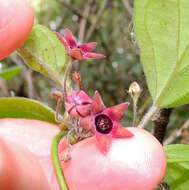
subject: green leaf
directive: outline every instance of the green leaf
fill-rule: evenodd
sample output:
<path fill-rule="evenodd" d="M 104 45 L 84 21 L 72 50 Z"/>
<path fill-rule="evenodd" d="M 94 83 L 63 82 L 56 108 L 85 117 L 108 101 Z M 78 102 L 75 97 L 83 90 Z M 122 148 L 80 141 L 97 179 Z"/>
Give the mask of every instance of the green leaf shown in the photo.
<path fill-rule="evenodd" d="M 0 98 L 0 118 L 24 118 L 40 120 L 49 122 L 50 123 L 56 123 L 55 120 L 55 114 L 53 110 L 46 106 L 35 100 L 24 98 Z"/>
<path fill-rule="evenodd" d="M 174 145 L 169 145 L 164 148 L 166 153 L 167 159 L 167 169 L 165 178 L 168 183 L 171 187 L 171 189 L 176 190 L 188 190 L 189 186 L 189 145 L 176 144 Z"/>
<path fill-rule="evenodd" d="M 68 62 L 68 58 L 64 45 L 62 44 L 54 33 L 44 26 L 40 25 L 34 25 L 34 26 L 30 35 L 24 45 L 17 50 L 20 54 L 24 58 L 26 63 L 35 71 L 37 71 L 50 78 L 55 81 L 58 85 L 62 86 L 62 83 L 66 67 Z"/>
<path fill-rule="evenodd" d="M 189 0 L 135 0 L 135 15 L 134 21 L 136 36 L 140 48 L 141 58 L 149 89 L 153 98 L 154 103 L 159 107 L 173 107 L 185 104 L 189 102 L 189 21 Z"/>
<path fill-rule="evenodd" d="M 9 80 L 18 75 L 19 73 L 20 75 L 20 73 L 23 69 L 23 67 L 19 66 L 14 66 L 9 68 L 1 70 L 0 71 L 0 77 L 5 78 L 3 79 Z"/>

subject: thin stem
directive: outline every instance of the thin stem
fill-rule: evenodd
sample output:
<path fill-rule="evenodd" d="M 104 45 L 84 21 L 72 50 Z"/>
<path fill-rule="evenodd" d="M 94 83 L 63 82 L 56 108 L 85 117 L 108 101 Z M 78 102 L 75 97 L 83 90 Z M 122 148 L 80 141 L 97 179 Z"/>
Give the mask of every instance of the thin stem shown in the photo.
<path fill-rule="evenodd" d="M 122 0 L 123 3 L 127 11 L 132 18 L 133 15 L 133 9 L 132 8 L 127 0 Z"/>
<path fill-rule="evenodd" d="M 137 111 L 137 101 L 134 97 L 133 99 L 133 127 L 136 127 Z"/>
<path fill-rule="evenodd" d="M 59 123 L 63 122 L 62 121 L 62 119 L 59 119 L 59 114 L 61 107 L 62 103 L 62 99 L 58 99 L 57 104 L 55 117 L 55 121 Z"/>
<path fill-rule="evenodd" d="M 67 83 L 66 83 L 71 70 L 73 61 L 71 57 L 70 60 L 70 61 L 67 66 L 65 74 L 63 83 L 64 87 L 63 88 L 64 99 L 66 99 L 67 95 Z"/>
<path fill-rule="evenodd" d="M 99 21 L 107 6 L 110 0 L 105 0 L 103 5 L 99 10 L 97 14 L 96 18 L 90 27 L 86 35 L 85 41 L 87 41 L 85 42 L 89 41 L 89 39 L 90 39 L 98 24 L 98 20 Z"/>
<path fill-rule="evenodd" d="M 88 0 L 86 4 L 85 5 L 82 16 L 83 16 L 80 23 L 79 30 L 79 36 L 78 38 L 80 43 L 82 43 L 84 39 L 85 32 L 87 23 L 87 19 L 90 12 L 92 2 L 94 1 L 92 0 Z"/>
<path fill-rule="evenodd" d="M 79 90 L 82 90 L 82 86 L 81 81 L 78 81 Z"/>
<path fill-rule="evenodd" d="M 164 141 L 164 145 L 167 145 L 172 143 L 177 137 L 181 136 L 183 130 L 189 128 L 189 118 L 181 127 L 181 128 L 172 133 L 172 135 Z"/>
<path fill-rule="evenodd" d="M 152 105 L 145 115 L 143 117 L 141 121 L 138 126 L 138 128 L 144 128 L 148 123 L 151 119 L 154 114 L 156 113 L 159 108 L 158 108 L 154 105 Z"/>
<path fill-rule="evenodd" d="M 58 152 L 58 147 L 59 143 L 63 136 L 67 135 L 67 131 L 61 131 L 58 135 L 57 134 L 53 140 L 52 147 L 51 151 L 53 164 L 55 169 L 55 171 L 58 181 L 59 185 L 61 190 L 68 190 L 68 189 L 64 176 L 63 172 L 61 168 Z"/>

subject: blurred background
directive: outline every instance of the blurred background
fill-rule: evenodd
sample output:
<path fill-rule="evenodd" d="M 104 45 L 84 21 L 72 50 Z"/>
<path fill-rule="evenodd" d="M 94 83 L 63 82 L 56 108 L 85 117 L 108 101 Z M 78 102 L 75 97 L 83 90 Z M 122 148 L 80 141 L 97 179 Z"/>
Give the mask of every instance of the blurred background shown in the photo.
<path fill-rule="evenodd" d="M 30 0 L 35 12 L 35 23 L 44 25 L 53 31 L 57 31 L 64 35 L 64 28 L 69 28 L 80 43 L 96 41 L 98 44 L 95 52 L 104 54 L 107 58 L 98 60 L 84 60 L 79 63 L 75 63 L 72 72 L 79 71 L 82 76 L 82 82 L 84 90 L 92 97 L 95 90 L 99 91 L 106 105 L 111 106 L 126 101 L 132 102 L 131 98 L 127 92 L 130 84 L 136 80 L 142 89 L 141 96 L 138 103 L 138 122 L 152 104 L 152 100 L 148 90 L 139 55 L 139 49 L 136 42 L 133 24 L 133 1 L 125 0 L 82 0 Z M 56 102 L 50 98 L 51 92 L 57 88 L 53 82 L 40 74 L 29 69 L 17 55 L 16 52 L 0 62 L 0 97 L 10 97 L 17 96 L 30 98 L 38 100 L 55 110 Z M 173 135 L 173 131 L 178 131 L 184 124 L 187 129 L 189 124 L 188 117 L 189 106 L 186 105 L 173 110 L 168 127 L 167 138 Z M 124 116 L 122 123 L 126 126 L 132 125 L 132 103 Z M 177 134 L 178 138 L 172 138 L 172 142 L 181 142 L 185 144 L 189 142 L 189 135 L 186 129 L 181 136 Z M 150 122 L 147 129 L 153 130 L 153 126 Z"/>

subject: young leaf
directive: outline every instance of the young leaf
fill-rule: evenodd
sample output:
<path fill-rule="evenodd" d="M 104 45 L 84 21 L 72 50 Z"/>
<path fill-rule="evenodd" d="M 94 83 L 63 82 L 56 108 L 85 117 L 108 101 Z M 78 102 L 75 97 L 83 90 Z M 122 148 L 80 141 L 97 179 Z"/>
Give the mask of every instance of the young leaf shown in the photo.
<path fill-rule="evenodd" d="M 34 26 L 30 35 L 24 45 L 17 50 L 24 59 L 27 64 L 34 70 L 39 72 L 47 76 L 53 80 L 59 85 L 62 86 L 62 83 L 66 66 L 68 62 L 68 57 L 64 47 L 60 41 L 54 33 L 44 26 L 40 25 L 34 25 Z"/>
<path fill-rule="evenodd" d="M 166 153 L 167 159 L 167 169 L 165 178 L 168 183 L 171 187 L 171 189 L 176 190 L 188 190 L 189 184 L 189 145 L 176 144 L 174 145 L 169 145 L 164 148 Z"/>
<path fill-rule="evenodd" d="M 0 98 L 0 118 L 24 118 L 40 120 L 45 121 L 52 123 L 56 123 L 55 120 L 55 115 L 54 111 L 50 109 L 50 108 L 35 100 L 24 98 Z"/>
<path fill-rule="evenodd" d="M 189 21 L 189 1 L 187 0 L 139 0 L 135 0 L 135 15 L 134 21 L 136 36 L 140 48 L 141 58 L 149 89 L 153 98 L 154 103 L 159 107 L 173 107 L 185 104 L 189 102 Z"/>
<path fill-rule="evenodd" d="M 14 66 L 9 68 L 1 70 L 0 71 L 0 77 L 5 78 L 3 79 L 9 80 L 18 75 L 19 73 L 20 75 L 20 73 L 23 69 L 23 67 L 19 66 Z"/>

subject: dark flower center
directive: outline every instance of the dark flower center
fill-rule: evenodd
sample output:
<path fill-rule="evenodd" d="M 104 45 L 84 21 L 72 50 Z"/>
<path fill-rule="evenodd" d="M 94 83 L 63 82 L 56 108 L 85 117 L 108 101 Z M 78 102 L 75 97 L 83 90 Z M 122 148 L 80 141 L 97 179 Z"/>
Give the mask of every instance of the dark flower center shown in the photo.
<path fill-rule="evenodd" d="M 102 114 L 101 114 L 95 117 L 95 123 L 96 129 L 99 133 L 106 134 L 110 133 L 112 129 L 113 125 L 113 123 L 111 119 L 106 115 Z"/>

